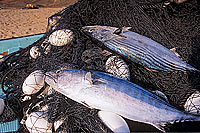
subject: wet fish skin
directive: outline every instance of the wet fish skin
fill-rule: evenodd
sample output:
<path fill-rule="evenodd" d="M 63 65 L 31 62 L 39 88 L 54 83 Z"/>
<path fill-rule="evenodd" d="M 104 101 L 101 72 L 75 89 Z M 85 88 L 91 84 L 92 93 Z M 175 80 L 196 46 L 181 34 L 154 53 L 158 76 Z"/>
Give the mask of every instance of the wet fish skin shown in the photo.
<path fill-rule="evenodd" d="M 45 82 L 57 91 L 61 93 L 75 101 L 91 108 L 107 111 L 113 112 L 126 118 L 136 121 L 145 123 L 150 124 L 162 131 L 164 131 L 162 125 L 175 121 L 182 120 L 190 120 L 199 121 L 200 117 L 194 116 L 180 111 L 163 100 L 155 95 L 149 92 L 137 85 L 125 80 L 109 75 L 105 73 L 94 71 L 88 71 L 72 69 L 62 70 L 58 75 L 56 71 L 47 72 Z"/>
<path fill-rule="evenodd" d="M 156 70 L 169 71 L 187 71 L 185 70 L 194 71 L 200 71 L 188 64 L 178 57 L 171 51 L 165 47 L 153 40 L 147 37 L 141 35 L 135 32 L 130 31 L 126 28 L 122 28 L 120 31 L 119 28 L 107 26 L 100 26 L 96 25 L 98 26 L 86 26 L 82 27 L 82 30 L 86 35 L 96 39 L 96 40 L 100 41 L 108 48 L 116 53 L 126 57 L 134 62 L 144 66 L 148 68 Z M 117 33 L 115 32 L 118 31 Z"/>

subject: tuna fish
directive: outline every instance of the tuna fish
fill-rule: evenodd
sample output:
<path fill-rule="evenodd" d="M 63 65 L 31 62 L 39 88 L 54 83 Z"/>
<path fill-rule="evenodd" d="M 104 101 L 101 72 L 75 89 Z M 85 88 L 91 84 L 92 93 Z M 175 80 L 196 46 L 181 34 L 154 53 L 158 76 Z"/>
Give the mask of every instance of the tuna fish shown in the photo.
<path fill-rule="evenodd" d="M 67 69 L 61 70 L 47 72 L 46 75 L 45 82 L 51 86 L 52 88 L 61 93 L 69 98 L 90 108 L 93 108 L 105 111 L 109 111 L 117 114 L 131 120 L 145 123 L 150 124 L 162 131 L 164 131 L 164 126 L 168 123 L 172 123 L 176 121 L 182 121 L 186 120 L 191 121 L 200 121 L 200 117 L 189 114 L 183 112 L 178 110 L 174 107 L 157 96 L 153 94 L 139 86 L 129 81 L 119 78 L 113 76 L 102 72 L 94 71 L 88 71 L 72 69 Z"/>
<path fill-rule="evenodd" d="M 86 26 L 82 28 L 82 30 L 86 35 L 95 39 L 102 42 L 107 48 L 115 52 L 116 53 L 126 57 L 134 62 L 144 66 L 147 68 L 155 70 L 170 71 L 183 71 L 190 70 L 188 71 L 198 70 L 185 62 L 183 60 L 176 56 L 176 54 L 160 44 L 153 40 L 147 37 L 141 35 L 135 32 L 129 31 L 130 27 L 120 28 L 113 27 L 107 26 Z"/>

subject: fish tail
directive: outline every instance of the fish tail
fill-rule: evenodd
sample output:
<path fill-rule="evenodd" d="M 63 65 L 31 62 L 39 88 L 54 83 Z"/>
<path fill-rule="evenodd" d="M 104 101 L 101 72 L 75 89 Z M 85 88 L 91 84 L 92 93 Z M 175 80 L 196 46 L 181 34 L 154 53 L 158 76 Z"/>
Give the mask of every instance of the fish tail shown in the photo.
<path fill-rule="evenodd" d="M 186 114 L 186 119 L 182 118 L 184 119 L 174 120 L 170 122 L 155 123 L 151 124 L 152 125 L 160 131 L 162 132 L 166 132 L 166 130 L 169 130 L 169 126 L 174 125 L 172 126 L 177 126 L 177 124 L 183 123 L 187 125 L 189 121 L 190 122 L 200 122 L 200 116 L 192 115 L 188 114 L 187 116 Z M 198 129 L 200 129 L 199 127 Z"/>
<path fill-rule="evenodd" d="M 187 64 L 186 68 L 191 71 L 195 71 L 200 72 L 200 70 L 199 70 L 192 66 L 188 64 Z"/>

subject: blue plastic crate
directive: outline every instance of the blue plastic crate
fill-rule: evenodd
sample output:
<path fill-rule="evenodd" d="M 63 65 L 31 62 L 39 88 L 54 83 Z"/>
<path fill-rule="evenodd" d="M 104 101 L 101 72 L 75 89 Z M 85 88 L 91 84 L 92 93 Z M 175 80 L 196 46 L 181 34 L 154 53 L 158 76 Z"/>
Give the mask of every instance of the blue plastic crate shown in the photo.
<path fill-rule="evenodd" d="M 19 127 L 19 120 L 17 119 L 15 120 L 10 122 L 2 123 L 0 125 L 0 133 L 13 132 L 17 132 L 17 131 Z"/>
<path fill-rule="evenodd" d="M 18 130 L 19 126 L 19 121 L 17 118 L 16 120 L 9 122 L 4 123 L 0 123 L 0 133 L 12 132 L 16 132 Z M 4 99 L 5 97 L 5 95 L 2 91 L 0 87 L 0 98 Z"/>

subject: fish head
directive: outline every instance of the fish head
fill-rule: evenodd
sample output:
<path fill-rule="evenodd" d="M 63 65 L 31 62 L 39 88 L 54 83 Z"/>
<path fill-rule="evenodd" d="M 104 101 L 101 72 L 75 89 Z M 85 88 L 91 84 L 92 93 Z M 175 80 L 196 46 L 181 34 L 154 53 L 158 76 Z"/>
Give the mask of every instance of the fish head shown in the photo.
<path fill-rule="evenodd" d="M 122 37 L 121 34 L 124 31 L 129 29 L 131 27 L 117 28 L 118 27 L 102 26 L 97 25 L 95 26 L 86 26 L 82 27 L 82 31 L 88 36 L 96 39 L 102 42 L 110 41 L 111 40 L 117 38 Z"/>
<path fill-rule="evenodd" d="M 45 73 L 45 82 L 50 86 L 55 89 L 59 88 L 58 87 L 58 82 L 59 72 L 56 70 L 48 72 Z"/>
<path fill-rule="evenodd" d="M 49 71 L 51 72 L 46 72 L 45 82 L 49 85 L 54 89 L 59 92 L 67 96 L 78 94 L 78 93 L 81 89 L 82 88 L 86 87 L 90 85 L 90 83 L 89 81 L 85 79 L 85 74 L 86 72 L 81 70 L 71 69 L 58 69 L 60 70 Z"/>

